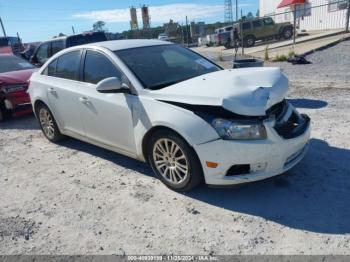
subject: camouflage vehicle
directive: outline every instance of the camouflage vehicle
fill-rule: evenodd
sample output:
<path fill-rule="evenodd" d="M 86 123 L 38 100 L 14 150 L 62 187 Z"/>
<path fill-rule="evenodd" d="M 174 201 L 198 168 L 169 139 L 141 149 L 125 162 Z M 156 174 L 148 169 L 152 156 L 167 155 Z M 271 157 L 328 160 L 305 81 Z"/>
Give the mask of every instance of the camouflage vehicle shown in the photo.
<path fill-rule="evenodd" d="M 265 41 L 275 39 L 289 39 L 293 36 L 294 30 L 292 24 L 288 22 L 284 23 L 275 23 L 271 17 L 264 17 L 235 24 L 235 28 L 232 32 L 229 41 L 224 45 L 228 48 L 233 47 L 235 42 L 241 43 L 241 30 L 243 30 L 243 42 L 245 47 L 251 47 L 255 45 L 256 41 L 260 40 Z M 232 39 L 236 40 L 234 41 L 230 40 Z"/>

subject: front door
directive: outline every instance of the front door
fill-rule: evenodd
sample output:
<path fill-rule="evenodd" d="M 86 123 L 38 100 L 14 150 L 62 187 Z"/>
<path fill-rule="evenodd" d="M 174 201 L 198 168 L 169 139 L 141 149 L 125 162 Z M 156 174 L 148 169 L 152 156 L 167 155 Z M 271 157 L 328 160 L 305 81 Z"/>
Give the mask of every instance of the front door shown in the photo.
<path fill-rule="evenodd" d="M 110 59 L 104 54 L 97 51 L 87 50 L 85 57 L 83 75 L 83 80 L 85 84 L 84 90 L 80 97 L 80 110 L 85 129 L 86 136 L 92 140 L 101 143 L 105 145 L 114 147 L 127 153 L 134 154 L 136 150 L 133 127 L 132 112 L 132 105 L 133 95 L 120 93 L 114 94 L 99 93 L 96 89 L 96 84 L 102 80 L 111 77 L 117 77 L 120 79 L 125 79 L 122 73 Z"/>

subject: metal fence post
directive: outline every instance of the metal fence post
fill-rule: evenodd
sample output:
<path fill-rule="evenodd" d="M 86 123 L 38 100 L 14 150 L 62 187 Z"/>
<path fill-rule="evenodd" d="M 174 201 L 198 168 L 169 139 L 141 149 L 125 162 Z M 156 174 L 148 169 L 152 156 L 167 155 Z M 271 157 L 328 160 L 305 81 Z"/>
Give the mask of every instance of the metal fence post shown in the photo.
<path fill-rule="evenodd" d="M 0 24 L 5 38 L 6 37 L 7 37 L 5 29 L 1 18 L 0 19 Z"/>
<path fill-rule="evenodd" d="M 348 0 L 347 13 L 346 21 L 345 32 L 348 33 L 349 31 L 349 22 L 350 18 L 349 20 L 350 16 L 350 0 Z"/>
<path fill-rule="evenodd" d="M 241 39 L 242 51 L 242 55 L 244 55 L 244 41 L 243 26 L 243 12 L 241 8 L 241 21 L 240 25 L 241 33 Z"/>
<path fill-rule="evenodd" d="M 297 14 L 296 9 L 296 5 L 292 6 L 294 7 L 293 18 L 294 21 L 293 24 L 294 22 L 293 27 L 293 32 L 294 30 L 293 35 L 293 45 L 295 48 L 296 40 L 296 31 L 297 33 L 296 28 L 296 12 Z"/>

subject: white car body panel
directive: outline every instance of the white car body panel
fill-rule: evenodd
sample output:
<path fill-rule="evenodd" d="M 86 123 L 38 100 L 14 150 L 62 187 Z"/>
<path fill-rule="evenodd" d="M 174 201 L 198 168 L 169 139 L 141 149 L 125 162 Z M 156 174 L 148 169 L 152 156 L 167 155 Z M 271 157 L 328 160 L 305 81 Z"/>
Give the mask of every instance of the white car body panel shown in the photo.
<path fill-rule="evenodd" d="M 202 165 L 206 184 L 227 185 L 255 181 L 279 174 L 291 168 L 302 159 L 306 151 L 310 133 L 310 125 L 302 135 L 296 138 L 287 140 L 280 137 L 273 128 L 274 123 L 266 119 L 264 123 L 269 139 L 256 141 L 229 141 L 221 139 L 215 129 L 205 120 L 190 110 L 168 103 L 173 102 L 194 105 L 218 106 L 239 115 L 252 116 L 262 116 L 273 105 L 283 100 L 288 90 L 288 80 L 278 68 L 257 68 L 230 70 L 224 70 L 196 77 L 159 90 L 150 90 L 144 89 L 140 82 L 129 69 L 111 50 L 123 49 L 146 46 L 172 44 L 166 42 L 154 40 L 120 40 L 92 44 L 67 49 L 58 53 L 47 62 L 38 72 L 33 74 L 30 83 L 29 92 L 33 107 L 37 101 L 41 101 L 49 107 L 55 118 L 61 133 L 140 160 L 146 161 L 142 145 L 145 135 L 155 127 L 167 127 L 182 136 L 195 151 Z M 96 85 L 46 76 L 41 74 L 50 62 L 65 53 L 81 49 L 88 49 L 97 50 L 105 54 L 125 75 L 129 80 L 131 84 L 130 88 L 134 94 L 104 94 L 96 91 Z M 229 177 L 225 176 L 228 169 L 235 164 L 250 164 L 264 167 L 248 175 Z M 206 166 L 206 161 L 218 162 L 218 168 L 210 168 Z M 294 109 L 290 104 L 286 114 L 291 114 Z M 50 88 L 55 89 L 51 93 Z"/>

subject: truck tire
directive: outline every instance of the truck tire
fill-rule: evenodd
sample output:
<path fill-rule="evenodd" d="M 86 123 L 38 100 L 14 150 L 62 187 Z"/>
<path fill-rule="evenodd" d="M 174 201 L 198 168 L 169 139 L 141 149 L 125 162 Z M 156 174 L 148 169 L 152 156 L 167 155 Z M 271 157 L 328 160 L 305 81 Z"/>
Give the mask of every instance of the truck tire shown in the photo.
<path fill-rule="evenodd" d="M 253 35 L 249 35 L 244 38 L 244 43 L 245 47 L 253 47 L 255 44 L 256 39 L 255 38 Z"/>
<path fill-rule="evenodd" d="M 282 37 L 287 40 L 288 39 L 292 38 L 294 31 L 293 33 L 293 28 L 289 27 L 288 27 L 284 29 L 282 33 Z"/>
<path fill-rule="evenodd" d="M 11 118 L 12 114 L 12 112 L 6 109 L 5 105 L 4 105 L 3 101 L 0 101 L 0 122 L 2 122 L 10 118 Z"/>

